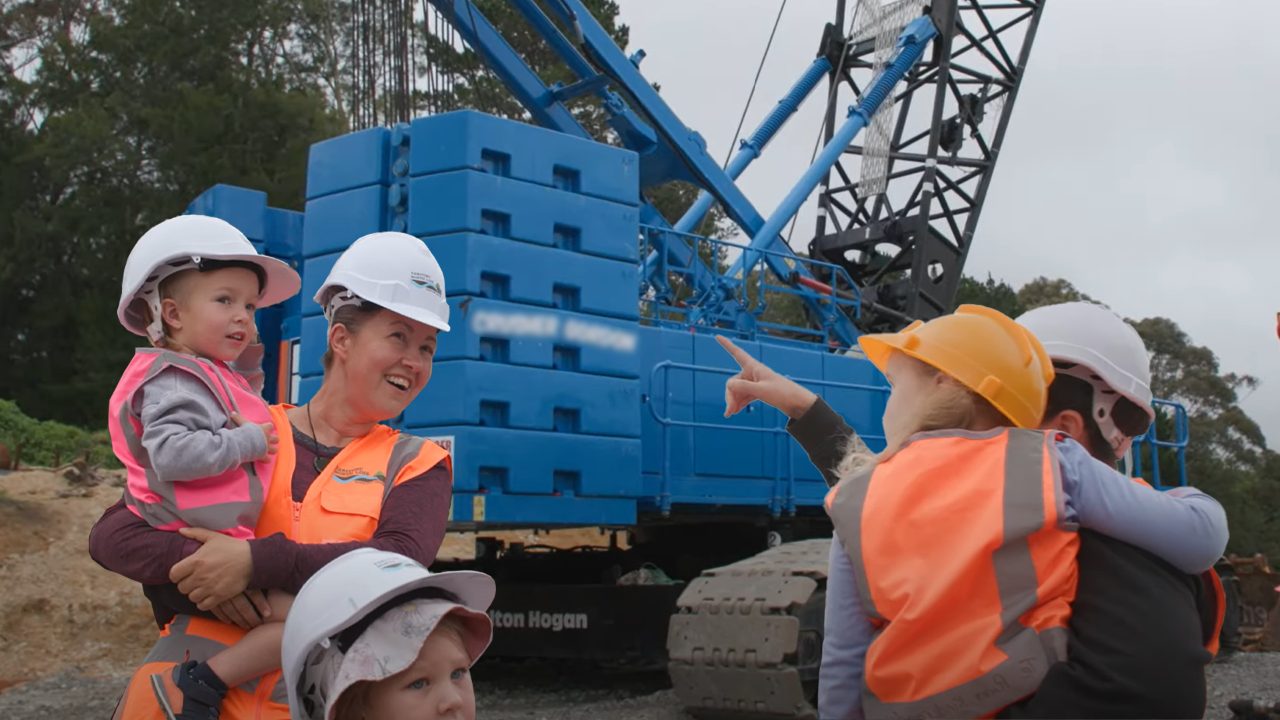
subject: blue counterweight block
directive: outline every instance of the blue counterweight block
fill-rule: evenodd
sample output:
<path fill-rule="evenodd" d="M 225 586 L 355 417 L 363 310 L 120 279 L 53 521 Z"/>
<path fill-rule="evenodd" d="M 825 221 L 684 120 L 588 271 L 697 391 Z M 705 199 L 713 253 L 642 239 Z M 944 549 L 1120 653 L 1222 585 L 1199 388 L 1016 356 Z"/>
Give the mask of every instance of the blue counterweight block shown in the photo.
<path fill-rule="evenodd" d="M 300 260 L 302 256 L 302 243 L 304 220 L 304 214 L 300 212 L 275 208 L 266 208 L 266 252 L 272 256 L 293 261 Z"/>
<path fill-rule="evenodd" d="M 455 492 L 473 492 L 494 489 L 504 493 L 601 497 L 636 497 L 640 491 L 640 440 L 636 438 L 617 438 L 502 428 L 463 426 L 435 426 L 431 427 L 410 427 L 406 431 L 418 436 L 446 440 L 452 449 Z"/>
<path fill-rule="evenodd" d="M 435 358 L 437 362 L 452 360 L 481 360 L 492 363 L 545 368 L 634 379 L 639 374 L 639 355 L 637 347 L 637 326 L 632 322 L 471 298 L 451 298 L 450 332 L 440 334 Z M 326 347 L 327 323 L 322 315 L 303 316 L 301 327 L 301 372 L 304 376 L 322 374 L 321 356 Z"/>
<path fill-rule="evenodd" d="M 336 252 L 328 254 L 306 258 L 302 263 L 301 273 L 302 279 L 302 288 L 300 292 L 301 302 L 301 314 L 304 316 L 321 315 L 323 308 L 313 299 L 342 252 Z"/>
<path fill-rule="evenodd" d="M 638 259 L 638 211 L 635 207 L 474 171 L 458 171 L 412 178 L 409 182 L 408 232 L 415 235 L 426 236 L 460 232 L 474 232 L 632 262 Z"/>
<path fill-rule="evenodd" d="M 452 332 L 441 334 L 436 356 L 437 360 L 471 359 L 497 363 L 548 368 L 568 371 L 633 378 L 639 375 L 638 326 L 634 322 L 483 299 L 463 297 L 450 299 Z"/>
<path fill-rule="evenodd" d="M 468 295 L 629 319 L 638 319 L 639 270 L 637 264 L 586 255 L 500 238 L 470 233 L 430 236 L 425 241 L 443 268 L 449 296 Z"/>
<path fill-rule="evenodd" d="M 639 385 L 638 380 L 473 361 L 443 361 L 435 363 L 429 384 L 404 413 L 403 424 L 408 427 L 451 425 L 470 425 L 551 431 L 568 434 L 639 437 Z"/>
<path fill-rule="evenodd" d="M 409 175 L 409 152 L 410 134 L 408 125 L 403 123 L 390 128 L 379 127 L 358 131 L 316 143 L 309 150 L 306 196 L 308 200 L 368 185 L 386 185 Z"/>
<path fill-rule="evenodd" d="M 417 176 L 463 170 L 473 170 L 634 206 L 639 202 L 638 157 L 634 152 L 520 122 L 499 118 L 472 110 L 462 110 L 416 119 L 411 125 L 410 175 Z"/>
<path fill-rule="evenodd" d="M 324 196 L 307 202 L 302 244 L 304 256 L 308 258 L 343 251 L 354 241 L 365 234 L 393 229 L 392 222 L 391 195 L 400 191 L 391 189 L 396 186 L 373 185 Z"/>
<path fill-rule="evenodd" d="M 246 237 L 257 245 L 263 244 L 267 238 L 267 196 L 265 192 L 224 184 L 217 184 L 204 191 L 189 204 L 185 214 L 196 214 L 217 217 L 226 221 L 241 231 Z"/>

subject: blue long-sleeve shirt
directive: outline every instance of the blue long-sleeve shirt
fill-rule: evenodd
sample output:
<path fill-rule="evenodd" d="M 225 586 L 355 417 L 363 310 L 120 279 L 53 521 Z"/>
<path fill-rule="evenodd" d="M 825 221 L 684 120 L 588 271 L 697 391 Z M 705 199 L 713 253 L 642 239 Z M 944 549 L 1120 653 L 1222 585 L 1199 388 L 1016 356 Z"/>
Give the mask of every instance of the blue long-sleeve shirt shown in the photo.
<path fill-rule="evenodd" d="M 1065 506 L 1064 523 L 1095 530 L 1153 553 L 1186 573 L 1197 573 L 1210 569 L 1225 549 L 1228 537 L 1226 515 L 1215 499 L 1193 488 L 1179 488 L 1164 493 L 1138 483 L 1089 455 L 1075 440 L 1065 439 L 1057 442 Z M 823 651 L 819 681 L 819 717 L 840 720 L 862 719 L 861 691 L 866 652 L 872 639 L 872 628 L 863 611 L 851 561 L 838 537 L 832 541 L 828 572 Z"/>

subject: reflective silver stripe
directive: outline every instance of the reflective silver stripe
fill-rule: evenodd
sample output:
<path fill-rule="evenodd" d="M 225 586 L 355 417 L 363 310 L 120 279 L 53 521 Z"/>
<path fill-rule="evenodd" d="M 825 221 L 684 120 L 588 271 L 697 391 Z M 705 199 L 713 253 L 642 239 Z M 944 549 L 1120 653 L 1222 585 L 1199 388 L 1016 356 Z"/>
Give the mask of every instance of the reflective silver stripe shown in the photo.
<path fill-rule="evenodd" d="M 828 511 L 836 531 L 853 567 L 855 581 L 859 591 L 863 612 L 870 618 L 881 621 L 885 619 L 878 613 L 871 594 L 861 547 L 861 530 L 863 510 L 875 468 L 871 467 L 838 483 L 834 491 L 835 495 Z"/>
<path fill-rule="evenodd" d="M 142 664 L 161 662 L 183 663 L 188 660 L 205 661 L 227 648 L 224 644 L 209 638 L 188 634 L 191 617 L 186 615 L 177 615 L 169 625 L 167 634 L 160 637 L 145 658 Z M 255 692 L 258 684 L 257 678 L 238 686 L 243 691 L 249 693 Z"/>
<path fill-rule="evenodd" d="M 942 431 L 915 436 L 912 442 L 934 438 L 963 438 L 982 441 L 1007 433 L 1002 504 L 1004 541 L 992 558 L 1000 598 L 1002 630 L 995 644 L 1008 658 L 979 678 L 931 696 L 908 702 L 883 702 L 867 688 L 864 673 L 863 708 L 867 719 L 892 718 L 974 717 L 992 713 L 1035 691 L 1052 663 L 1066 658 L 1066 629 L 1053 628 L 1040 633 L 1021 624 L 1020 618 L 1039 603 L 1036 569 L 1027 538 L 1047 525 L 1043 479 L 1046 460 L 1056 466 L 1056 456 L 1051 454 L 1051 438 L 1041 431 L 1009 429 L 988 433 Z M 852 563 L 867 616 L 882 619 L 873 603 L 861 546 L 861 526 L 867 493 L 875 470 L 842 481 L 828 510 Z"/>
<path fill-rule="evenodd" d="M 864 684 L 863 705 L 865 717 L 872 719 L 890 718 L 896 720 L 910 718 L 965 718 L 978 717 L 992 713 L 1032 693 L 1038 688 L 1047 672 L 1050 662 L 1046 657 L 1040 638 L 1034 631 L 1027 630 L 1000 648 L 1009 654 L 1008 658 L 979 678 L 920 700 L 898 703 L 883 703 Z"/>
<path fill-rule="evenodd" d="M 126 442 L 137 461 L 144 466 L 148 489 L 160 498 L 161 502 L 144 502 L 125 491 L 126 503 L 151 525 L 159 527 L 180 523 L 216 531 L 239 527 L 255 527 L 264 501 L 264 489 L 254 462 L 248 462 L 239 466 L 247 475 L 250 496 L 247 501 L 226 503 L 178 510 L 175 482 L 161 480 L 149 465 L 148 457 L 133 424 L 126 419 L 135 417 L 131 401 L 122 403 L 119 420 Z M 160 349 L 138 351 L 156 356 L 139 386 L 152 379 L 169 367 L 175 366 L 187 371 L 203 382 L 228 417 L 239 410 L 234 398 L 234 392 L 218 372 L 211 373 L 197 361 L 184 355 Z M 214 386 L 212 378 L 216 378 L 218 384 Z"/>
<path fill-rule="evenodd" d="M 135 459 L 142 464 L 149 464 L 149 456 L 141 442 L 141 438 L 131 420 L 136 419 L 131 409 L 131 402 L 125 402 L 121 404 L 117 420 L 129 450 Z"/>
<path fill-rule="evenodd" d="M 998 648 L 1023 630 L 1018 619 L 1037 605 L 1037 587 L 1036 570 L 1026 538 L 1045 525 L 1043 483 L 1045 432 L 1014 429 L 1008 432 L 1005 456 L 1003 498 L 1004 543 L 993 552 L 993 563 L 1002 607 L 1001 616 L 1002 632 L 997 642 Z"/>
<path fill-rule="evenodd" d="M 209 389 L 211 393 L 219 402 L 224 412 L 229 418 L 232 413 L 239 412 L 232 392 L 218 373 L 214 372 L 213 376 L 218 378 L 216 386 L 208 370 L 197 361 L 181 354 L 165 350 L 141 351 L 142 352 L 154 352 L 158 356 L 149 368 L 147 374 L 139 385 L 144 384 L 168 367 L 175 366 L 188 371 L 202 381 Z"/>
<path fill-rule="evenodd" d="M 426 442 L 423 438 L 400 432 L 394 443 L 388 460 L 383 498 L 384 503 L 392 490 L 399 475 L 421 452 Z"/>
<path fill-rule="evenodd" d="M 281 674 L 272 688 L 269 699 L 271 702 L 288 706 L 288 693 L 283 674 Z"/>

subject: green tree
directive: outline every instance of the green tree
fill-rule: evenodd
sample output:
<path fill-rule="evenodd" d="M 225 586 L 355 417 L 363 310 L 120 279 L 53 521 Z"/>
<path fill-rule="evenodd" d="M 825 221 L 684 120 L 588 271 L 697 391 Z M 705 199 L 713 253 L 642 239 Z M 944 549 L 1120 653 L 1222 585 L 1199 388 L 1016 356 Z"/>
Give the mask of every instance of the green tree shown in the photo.
<path fill-rule="evenodd" d="M 1231 527 L 1230 550 L 1243 553 L 1261 552 L 1280 558 L 1280 456 L 1268 449 L 1260 426 L 1239 406 L 1241 395 L 1259 386 L 1255 377 L 1224 371 L 1213 349 L 1196 344 L 1172 319 L 1160 317 L 1129 321 L 1141 335 L 1151 356 L 1152 390 L 1156 397 L 1181 404 L 1188 414 L 1189 442 L 1186 451 L 1188 481 L 1216 497 L 1226 510 Z M 1039 277 L 1017 290 L 1015 309 L 1029 309 L 1055 303 L 1080 300 L 1097 302 L 1064 279 Z M 1008 300 L 1007 286 L 988 278 L 986 284 L 971 281 L 962 285 L 962 293 L 973 293 L 968 297 L 988 299 L 993 307 Z M 1175 426 L 1171 408 L 1161 405 L 1157 419 L 1157 438 L 1174 440 Z M 1171 449 L 1158 453 L 1163 482 L 1175 482 L 1176 455 Z M 1144 456 L 1144 474 L 1151 478 L 1150 454 Z"/>
<path fill-rule="evenodd" d="M 985 281 L 980 281 L 968 276 L 962 276 L 957 289 L 955 305 L 968 304 L 982 305 L 999 310 L 1010 317 L 1015 318 L 1025 312 L 1018 293 L 1007 282 L 994 280 L 989 273 Z"/>
<path fill-rule="evenodd" d="M 182 212 L 189 200 L 213 183 L 227 182 L 266 189 L 274 205 L 300 207 L 303 196 L 306 152 L 312 143 L 340 132 L 344 123 L 328 106 L 321 73 L 298 42 L 308 24 L 309 4 L 298 0 L 124 0 L 52 3 L 30 0 L 5 5 L 6 23 L 23 41 L 0 46 L 6 69 L 0 100 L 15 106 L 3 131 L 19 139 L 0 153 L 19 153 L 2 182 L 18 182 L 21 193 L 6 196 L 0 234 L 0 333 L 6 372 L 0 379 L 0 397 L 12 398 L 32 416 L 100 427 L 106 399 L 135 342 L 114 321 L 120 271 L 130 247 L 149 225 Z"/>
<path fill-rule="evenodd" d="M 1024 312 L 1041 306 L 1076 301 L 1084 301 L 1097 302 L 1074 287 L 1069 281 L 1060 278 L 1052 279 L 1041 276 L 1029 282 L 1017 291 L 1017 297 L 1018 303 Z"/>

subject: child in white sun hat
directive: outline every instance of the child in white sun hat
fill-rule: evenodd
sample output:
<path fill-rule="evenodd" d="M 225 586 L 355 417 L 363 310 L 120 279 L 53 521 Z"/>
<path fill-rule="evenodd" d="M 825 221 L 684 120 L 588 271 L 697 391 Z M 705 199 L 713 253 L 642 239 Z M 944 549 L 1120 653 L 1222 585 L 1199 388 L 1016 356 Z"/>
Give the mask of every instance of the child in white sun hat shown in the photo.
<path fill-rule="evenodd" d="M 300 590 L 285 626 L 282 663 L 292 720 L 475 720 L 475 699 L 469 671 L 492 640 L 492 624 L 486 612 L 495 594 L 494 580 L 484 573 L 465 571 L 433 573 L 406 556 L 364 547 L 341 556 L 317 572 Z"/>

